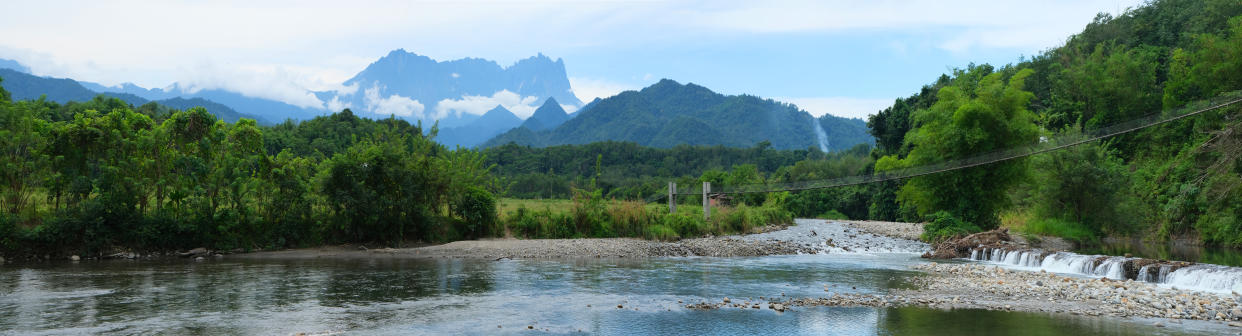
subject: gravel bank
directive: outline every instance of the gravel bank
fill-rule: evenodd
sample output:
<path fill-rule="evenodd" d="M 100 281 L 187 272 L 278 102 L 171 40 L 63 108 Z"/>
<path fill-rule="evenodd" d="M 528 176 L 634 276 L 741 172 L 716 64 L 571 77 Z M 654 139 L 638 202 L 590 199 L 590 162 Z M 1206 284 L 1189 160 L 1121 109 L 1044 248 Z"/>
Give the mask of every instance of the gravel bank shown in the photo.
<path fill-rule="evenodd" d="M 255 253 L 236 255 L 245 258 L 299 259 L 312 258 L 477 258 L 498 259 L 502 258 L 529 259 L 556 258 L 632 258 L 698 256 L 724 257 L 856 252 L 897 253 L 921 253 L 931 248 L 926 244 L 915 241 L 891 238 L 862 231 L 841 222 L 810 219 L 796 219 L 796 226 L 763 228 L 755 231 L 762 233 L 732 236 L 685 239 L 674 242 L 651 241 L 631 238 L 537 239 L 496 239 L 461 241 L 427 247 L 366 249 L 342 246 Z"/>
<path fill-rule="evenodd" d="M 501 239 L 458 241 L 440 245 L 412 248 L 388 248 L 372 249 L 352 248 L 343 246 L 241 254 L 235 257 L 267 259 L 346 258 L 472 258 L 491 259 L 510 258 L 519 259 L 564 258 L 638 258 L 684 256 L 702 256 L 723 257 L 802 254 L 820 252 L 813 248 L 784 241 L 741 239 L 737 236 L 687 239 L 674 242 L 664 242 L 627 238 L 541 239 Z"/>
<path fill-rule="evenodd" d="M 838 221 L 849 227 L 864 231 L 872 234 L 901 239 L 918 241 L 924 230 L 921 223 L 870 221 L 844 220 L 846 221 Z"/>
<path fill-rule="evenodd" d="M 972 308 L 994 310 L 1059 313 L 1089 316 L 1105 316 L 1125 318 L 1142 318 L 1179 324 L 1181 320 L 1201 320 L 1227 327 L 1234 331 L 1242 331 L 1242 296 L 1191 291 L 1160 287 L 1142 282 L 1070 277 L 1044 272 L 1013 271 L 998 267 L 973 264 L 945 264 L 931 263 L 912 266 L 917 270 L 928 272 L 930 276 L 914 279 L 917 289 L 895 290 L 882 294 L 834 294 L 820 298 L 798 298 L 767 301 L 759 305 L 778 304 L 784 307 L 833 306 L 867 306 L 871 307 L 918 306 L 946 309 Z M 703 302 L 686 305 L 691 309 L 712 309 L 732 307 L 732 303 L 721 301 L 715 302 Z"/>
<path fill-rule="evenodd" d="M 783 230 L 737 237 L 742 240 L 757 242 L 785 242 L 823 253 L 861 252 L 868 253 L 923 253 L 931 248 L 928 244 L 912 240 L 890 238 L 890 236 L 872 233 L 855 227 L 843 221 L 811 219 L 795 219 L 796 225 Z"/>

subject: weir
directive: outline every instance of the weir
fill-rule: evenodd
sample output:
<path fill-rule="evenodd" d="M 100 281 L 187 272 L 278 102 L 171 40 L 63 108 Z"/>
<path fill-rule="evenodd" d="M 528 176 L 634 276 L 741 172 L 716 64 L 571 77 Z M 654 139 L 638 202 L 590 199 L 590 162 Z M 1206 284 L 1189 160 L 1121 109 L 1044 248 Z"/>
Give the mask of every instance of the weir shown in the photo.
<path fill-rule="evenodd" d="M 1040 269 L 1050 272 L 1101 277 L 1117 280 L 1132 280 L 1158 284 L 1165 284 L 1179 288 L 1228 293 L 1242 292 L 1242 268 L 1217 265 L 1112 256 L 1096 255 L 1086 255 L 1068 252 L 1049 252 L 1037 249 L 1014 249 L 1002 247 L 978 247 L 971 250 L 970 259 L 1026 268 Z"/>

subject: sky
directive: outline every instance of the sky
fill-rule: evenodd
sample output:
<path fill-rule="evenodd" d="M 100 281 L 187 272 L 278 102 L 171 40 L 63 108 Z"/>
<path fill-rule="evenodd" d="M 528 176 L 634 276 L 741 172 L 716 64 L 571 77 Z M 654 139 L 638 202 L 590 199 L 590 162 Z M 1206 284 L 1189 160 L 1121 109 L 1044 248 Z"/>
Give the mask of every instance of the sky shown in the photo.
<path fill-rule="evenodd" d="M 1141 4 L 1142 0 L 780 1 L 172 1 L 3 1 L 0 10 L 0 58 L 18 60 L 38 75 L 71 78 L 109 85 L 130 82 L 149 88 L 181 83 L 184 88 L 225 89 L 302 106 L 324 106 L 307 90 L 338 90 L 345 81 L 390 50 L 401 48 L 442 61 L 470 57 L 491 59 L 504 66 L 539 53 L 564 60 L 574 93 L 584 102 L 652 84 L 663 78 L 695 83 L 724 94 L 749 94 L 793 103 L 817 116 L 824 114 L 862 118 L 892 104 L 894 99 L 911 95 L 943 73 L 972 63 L 1010 64 L 1060 45 L 1102 12 L 1114 15 Z"/>

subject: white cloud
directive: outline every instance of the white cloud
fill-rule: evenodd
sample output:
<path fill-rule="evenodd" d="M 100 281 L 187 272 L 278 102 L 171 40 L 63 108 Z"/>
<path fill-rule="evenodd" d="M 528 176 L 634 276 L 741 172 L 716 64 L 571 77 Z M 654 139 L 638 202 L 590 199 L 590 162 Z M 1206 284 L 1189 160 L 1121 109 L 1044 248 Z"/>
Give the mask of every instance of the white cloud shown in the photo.
<path fill-rule="evenodd" d="M 1056 45 L 1069 35 L 1078 32 L 1100 11 L 1110 12 L 1115 15 L 1126 8 L 1140 6 L 1145 0 L 1061 0 L 1039 1 L 1004 0 L 962 0 L 954 1 L 932 0 L 888 1 L 806 1 L 768 1 L 729 6 L 690 17 L 691 24 L 716 29 L 757 33 L 834 32 L 944 28 L 955 30 L 942 45 L 946 50 L 959 51 L 970 46 L 997 47 L 1016 47 L 1025 49 L 1042 50 Z"/>
<path fill-rule="evenodd" d="M 181 88 L 189 92 L 196 92 L 203 90 L 222 89 L 242 93 L 247 96 L 276 100 L 300 107 L 323 109 L 325 104 L 305 87 L 298 84 L 310 81 L 325 82 L 322 78 L 316 79 L 320 74 L 312 70 L 301 69 L 294 67 L 272 65 L 230 66 L 206 62 L 192 68 L 183 68 L 181 72 L 184 80 L 177 83 Z M 349 91 L 346 87 L 338 84 L 331 88 Z"/>
<path fill-rule="evenodd" d="M 569 81 L 573 92 L 579 99 L 585 103 L 589 103 L 596 98 L 607 98 L 627 90 L 637 90 L 637 86 L 600 79 L 576 77 L 570 76 Z"/>
<path fill-rule="evenodd" d="M 507 90 L 501 90 L 490 96 L 464 96 L 460 99 L 445 99 L 438 102 L 435 108 L 436 114 L 434 118 L 439 119 L 454 113 L 465 113 L 481 115 L 499 105 L 512 112 L 520 118 L 528 118 L 538 106 L 534 105 L 540 98 L 532 96 L 522 96 Z"/>
<path fill-rule="evenodd" d="M 0 58 L 13 58 L 31 67 L 36 74 L 98 82 L 107 86 L 130 81 L 146 87 L 163 87 L 176 81 L 195 88 L 221 88 L 307 107 L 328 105 L 303 91 L 340 90 L 344 95 L 361 89 L 340 87 L 340 83 L 392 48 L 418 46 L 416 52 L 438 59 L 486 57 L 504 64 L 540 51 L 573 57 L 594 50 L 621 53 L 662 43 L 679 45 L 731 41 L 738 36 L 793 33 L 928 32 L 928 44 L 963 54 L 983 48 L 1018 48 L 1031 53 L 1052 47 L 1079 30 L 1099 11 L 1115 12 L 1140 4 L 1145 0 L 1030 0 L 790 1 L 651 1 L 629 2 L 599 1 L 410 1 L 388 0 L 353 2 L 322 0 L 120 1 L 7 1 L 1 6 L 6 13 L 28 13 L 0 19 Z M 636 87 L 602 80 L 570 77 L 576 95 L 585 102 Z M 207 63 L 215 65 L 186 70 L 186 65 Z"/>
<path fill-rule="evenodd" d="M 840 117 L 866 119 L 868 115 L 874 114 L 883 109 L 893 105 L 894 99 L 878 99 L 843 97 L 807 97 L 799 98 L 779 97 L 772 99 L 793 104 L 813 115 L 817 117 L 828 114 Z"/>
<path fill-rule="evenodd" d="M 339 96 L 333 96 L 332 100 L 325 103 L 326 107 L 329 112 L 338 112 L 343 110 L 347 108 L 351 108 L 352 107 L 348 102 L 344 102 L 340 101 Z"/>
<path fill-rule="evenodd" d="M 421 119 L 424 117 L 424 105 L 417 101 L 409 98 L 394 94 L 387 97 L 381 97 L 382 88 L 378 86 L 374 86 L 365 90 L 365 100 L 369 110 L 375 114 L 388 116 L 393 115 L 400 117 L 413 117 Z"/>

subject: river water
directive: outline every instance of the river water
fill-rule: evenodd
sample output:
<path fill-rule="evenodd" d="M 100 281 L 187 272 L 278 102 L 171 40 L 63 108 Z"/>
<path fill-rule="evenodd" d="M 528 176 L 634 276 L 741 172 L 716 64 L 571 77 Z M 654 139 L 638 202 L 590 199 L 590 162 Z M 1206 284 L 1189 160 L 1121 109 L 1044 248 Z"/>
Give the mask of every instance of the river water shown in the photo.
<path fill-rule="evenodd" d="M 536 332 L 610 334 L 827 334 L 856 335 L 1056 335 L 1106 334 L 1119 335 L 1194 334 L 1194 330 L 1151 327 L 1149 321 L 1083 317 L 1059 314 L 1005 312 L 959 309 L 836 307 L 796 307 L 783 313 L 765 309 L 737 309 L 691 310 L 685 304 L 729 298 L 756 301 L 761 297 L 822 297 L 837 293 L 878 293 L 890 288 L 902 288 L 919 273 L 908 269 L 911 264 L 924 262 L 912 254 L 863 254 L 833 253 L 824 255 L 775 256 L 738 258 L 692 258 L 541 260 L 420 259 L 416 260 L 243 260 L 228 257 L 200 262 L 186 260 L 62 262 L 0 266 L 0 333 L 18 335 L 61 334 L 265 334 L 480 334 Z"/>

